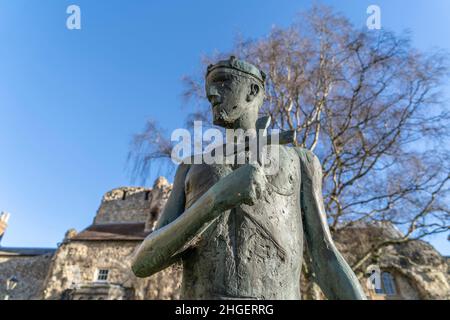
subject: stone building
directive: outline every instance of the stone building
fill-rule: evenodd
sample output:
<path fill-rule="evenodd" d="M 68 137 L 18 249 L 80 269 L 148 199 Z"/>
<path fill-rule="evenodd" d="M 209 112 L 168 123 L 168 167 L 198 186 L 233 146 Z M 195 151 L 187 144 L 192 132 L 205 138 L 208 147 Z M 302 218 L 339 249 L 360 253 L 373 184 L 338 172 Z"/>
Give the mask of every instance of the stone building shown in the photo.
<path fill-rule="evenodd" d="M 45 278 L 49 269 L 52 257 L 56 249 L 40 248 L 8 248 L 0 247 L 0 299 L 4 299 L 7 295 L 12 299 L 40 299 Z M 8 279 L 17 279 L 17 287 L 9 293 L 6 286 Z"/>
<path fill-rule="evenodd" d="M 75 230 L 69 230 L 53 257 L 44 285 L 42 298 L 47 299 L 171 299 L 178 298 L 175 289 L 178 284 L 173 277 L 179 272 L 175 267 L 169 268 L 147 279 L 136 278 L 131 271 L 130 261 L 135 248 L 152 230 L 155 223 L 171 189 L 169 183 L 163 178 L 159 178 L 152 189 L 126 187 L 113 190 L 105 194 L 92 224 L 78 234 Z"/>
<path fill-rule="evenodd" d="M 42 292 L 42 287 L 50 265 L 52 257 L 56 249 L 52 248 L 20 248 L 2 247 L 0 242 L 0 300 L 8 296 L 24 299 L 38 299 Z M 9 215 L 7 212 L 0 215 L 0 241 L 7 227 Z M 14 291 L 14 295 L 8 291 L 6 286 L 8 279 L 13 279 L 18 282 Z"/>
<path fill-rule="evenodd" d="M 136 187 L 126 187 L 115 189 L 105 194 L 92 224 L 78 233 L 72 229 L 67 231 L 63 240 L 56 249 L 0 248 L 0 298 L 7 294 L 5 284 L 7 279 L 13 277 L 19 281 L 14 291 L 9 293 L 11 299 L 146 299 L 178 299 L 178 291 L 180 272 L 176 266 L 167 269 L 147 279 L 136 278 L 131 272 L 130 263 L 131 257 L 136 247 L 151 231 L 170 193 L 171 185 L 163 178 L 159 178 L 151 189 Z M 6 222 L 1 230 L 6 229 Z"/>
<path fill-rule="evenodd" d="M 366 270 L 370 265 L 379 267 L 381 287 L 377 292 L 373 290 L 367 290 L 368 296 L 373 299 L 397 300 L 402 299 L 412 300 L 443 299 L 450 299 L 450 290 L 447 258 L 440 255 L 438 251 L 426 241 L 412 240 L 406 242 L 389 245 L 383 248 L 369 260 L 364 263 L 361 269 Z M 333 235 L 340 250 L 351 265 L 356 261 L 355 257 L 362 257 L 367 250 L 375 243 L 374 239 L 386 239 L 393 240 L 402 238 L 403 234 L 390 224 L 366 225 L 362 224 Z M 367 274 L 362 276 L 367 278 Z"/>
<path fill-rule="evenodd" d="M 0 247 L 0 298 L 8 294 L 11 299 L 178 299 L 181 279 L 181 266 L 170 267 L 147 279 L 136 278 L 132 273 L 130 267 L 131 256 L 137 246 L 152 230 L 171 191 L 171 185 L 163 178 L 159 178 L 151 189 L 136 187 L 126 187 L 115 189 L 105 194 L 91 225 L 79 233 L 70 229 L 57 249 L 15 248 Z M 376 291 L 368 289 L 367 274 L 359 274 L 360 280 L 369 298 L 374 299 L 450 299 L 449 274 L 449 259 L 443 257 L 428 243 L 421 241 L 413 241 L 402 244 L 387 246 L 375 257 L 365 262 L 363 269 L 374 263 L 379 267 L 380 287 Z M 350 264 L 373 244 L 373 240 L 381 237 L 390 238 L 400 236 L 391 225 L 359 225 L 334 235 L 338 247 Z M 302 298 L 307 299 L 323 299 L 323 295 L 317 285 L 305 276 L 302 280 Z M 13 292 L 6 292 L 5 281 L 13 277 L 19 282 Z M 7 215 L 0 219 L 0 239 L 7 225 Z M 306 263 L 304 270 L 309 269 Z"/>

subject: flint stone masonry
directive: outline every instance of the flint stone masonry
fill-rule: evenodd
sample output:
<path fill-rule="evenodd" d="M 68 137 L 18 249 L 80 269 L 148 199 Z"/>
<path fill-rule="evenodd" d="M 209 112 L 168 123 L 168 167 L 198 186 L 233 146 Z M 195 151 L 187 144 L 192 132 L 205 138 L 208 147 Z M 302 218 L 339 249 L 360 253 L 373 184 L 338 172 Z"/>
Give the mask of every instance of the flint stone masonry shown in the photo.
<path fill-rule="evenodd" d="M 444 258 L 428 243 L 421 241 L 412 241 L 404 244 L 389 246 L 380 254 L 379 264 L 382 269 L 392 270 L 399 275 L 399 279 L 405 280 L 397 284 L 402 287 L 400 291 L 404 293 L 404 297 L 408 299 L 422 299 L 426 300 L 433 299 L 439 299 L 450 300 L 450 287 L 446 276 L 448 267 Z"/>
<path fill-rule="evenodd" d="M 103 198 L 94 221 L 95 224 L 132 222 L 145 222 L 150 210 L 150 201 L 146 199 L 146 192 L 150 193 L 151 189 L 132 187 L 121 188 L 115 189 L 106 193 Z"/>
<path fill-rule="evenodd" d="M 179 272 L 175 267 L 163 271 L 148 279 L 138 279 L 132 273 L 130 267 L 130 258 L 138 242 L 134 241 L 70 241 L 61 245 L 53 259 L 52 266 L 47 278 L 42 298 L 47 299 L 129 299 L 133 300 L 152 299 L 178 299 L 177 288 L 178 284 L 173 280 Z M 105 269 L 109 270 L 107 283 L 97 281 L 97 269 Z"/>
<path fill-rule="evenodd" d="M 147 218 L 145 227 L 145 231 L 152 231 L 167 201 L 169 196 L 172 189 L 172 185 L 163 177 L 159 177 L 155 182 L 153 186 L 152 191 L 150 195 L 150 213 Z"/>
<path fill-rule="evenodd" d="M 93 224 L 122 223 L 142 222 L 147 224 L 150 229 L 153 225 L 153 223 L 159 216 L 159 214 L 166 201 L 172 187 L 165 178 L 161 177 L 156 180 L 152 189 L 140 187 L 124 187 L 111 190 L 104 195 Z"/>
<path fill-rule="evenodd" d="M 33 253 L 34 249 L 21 249 L 1 248 L 0 246 L 0 299 L 3 299 L 7 293 L 6 288 L 6 281 L 13 276 L 17 278 L 18 283 L 15 289 L 9 293 L 10 299 L 19 300 L 29 300 L 40 299 L 43 288 L 44 281 L 50 266 L 51 260 L 54 250 L 47 250 L 47 253 L 44 252 Z"/>
<path fill-rule="evenodd" d="M 171 186 L 165 178 L 161 177 L 156 180 L 152 189 L 137 187 L 128 187 L 118 188 L 108 192 L 104 195 L 93 224 L 80 233 L 72 229 L 67 232 L 64 240 L 55 255 L 45 283 L 45 287 L 42 298 L 48 299 L 177 299 L 179 295 L 179 280 L 181 276 L 180 267 L 176 265 L 160 272 L 147 279 L 142 279 L 135 277 L 131 270 L 131 258 L 135 249 L 152 229 L 160 214 L 171 191 Z M 99 269 L 109 270 L 107 282 L 97 281 L 97 273 Z"/>
<path fill-rule="evenodd" d="M 439 254 L 434 247 L 426 242 L 417 240 L 416 240 L 384 247 L 374 259 L 365 263 L 363 269 L 371 264 L 375 264 L 379 266 L 381 270 L 389 272 L 394 276 L 397 289 L 398 295 L 391 297 L 384 297 L 387 299 L 419 299 L 423 300 L 432 299 L 450 299 L 450 287 L 447 276 L 448 272 L 448 265 L 446 259 Z M 361 256 L 375 243 L 373 239 L 394 239 L 401 235 L 390 226 L 380 226 L 368 226 L 348 229 L 344 231 L 336 233 L 334 237 L 339 248 L 350 264 L 354 264 L 356 256 Z"/>

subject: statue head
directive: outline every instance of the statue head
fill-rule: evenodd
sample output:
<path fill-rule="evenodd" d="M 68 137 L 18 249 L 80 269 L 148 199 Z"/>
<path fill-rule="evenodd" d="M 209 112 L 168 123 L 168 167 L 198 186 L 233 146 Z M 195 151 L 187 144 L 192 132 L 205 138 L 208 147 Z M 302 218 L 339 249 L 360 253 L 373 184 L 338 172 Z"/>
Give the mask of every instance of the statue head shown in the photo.
<path fill-rule="evenodd" d="M 240 127 L 246 129 L 251 128 L 255 123 L 257 119 L 259 109 L 263 103 L 265 95 L 265 90 L 264 83 L 266 76 L 263 72 L 253 65 L 247 62 L 241 60 L 237 60 L 233 55 L 230 59 L 221 61 L 213 65 L 209 65 L 206 74 L 206 95 L 212 107 L 214 124 L 227 128 L 233 128 Z"/>

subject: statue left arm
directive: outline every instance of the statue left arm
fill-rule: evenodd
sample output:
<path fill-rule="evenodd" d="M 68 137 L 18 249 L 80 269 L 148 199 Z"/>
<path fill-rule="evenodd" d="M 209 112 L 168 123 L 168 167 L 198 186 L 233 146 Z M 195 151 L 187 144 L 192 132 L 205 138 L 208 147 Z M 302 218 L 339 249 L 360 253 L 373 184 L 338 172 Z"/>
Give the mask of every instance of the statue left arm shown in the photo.
<path fill-rule="evenodd" d="M 328 225 L 322 197 L 322 168 L 319 160 L 311 151 L 301 148 L 295 148 L 300 158 L 301 166 L 301 208 L 304 215 L 304 229 L 305 237 L 312 259 L 312 267 L 317 282 L 328 299 L 355 300 L 367 299 L 356 276 L 337 249 L 332 239 Z"/>

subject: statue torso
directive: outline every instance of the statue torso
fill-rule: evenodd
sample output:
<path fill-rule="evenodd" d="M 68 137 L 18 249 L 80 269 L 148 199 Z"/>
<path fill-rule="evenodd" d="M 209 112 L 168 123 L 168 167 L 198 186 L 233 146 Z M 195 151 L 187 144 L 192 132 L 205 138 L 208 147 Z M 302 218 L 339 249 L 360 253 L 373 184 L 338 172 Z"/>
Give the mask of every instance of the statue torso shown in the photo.
<path fill-rule="evenodd" d="M 187 251 L 183 258 L 183 274 L 182 297 L 188 299 L 231 299 L 235 298 L 264 299 L 300 299 L 300 279 L 303 245 L 303 232 L 300 208 L 300 165 L 298 157 L 293 149 L 280 146 L 272 146 L 269 148 L 279 148 L 279 159 L 280 169 L 275 175 L 266 176 L 268 182 L 261 197 L 254 206 L 243 205 L 223 213 L 203 234 L 195 246 Z M 185 181 L 186 209 L 191 205 L 214 184 L 233 170 L 230 165 L 201 165 L 191 165 Z"/>

